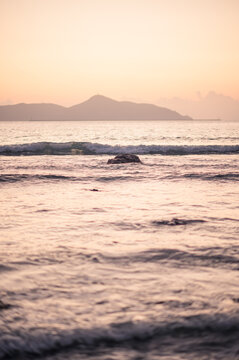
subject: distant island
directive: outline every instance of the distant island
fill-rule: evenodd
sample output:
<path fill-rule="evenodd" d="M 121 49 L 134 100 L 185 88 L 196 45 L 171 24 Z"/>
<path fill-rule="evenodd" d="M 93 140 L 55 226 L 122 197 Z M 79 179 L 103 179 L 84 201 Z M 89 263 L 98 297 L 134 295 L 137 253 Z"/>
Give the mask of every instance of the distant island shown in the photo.
<path fill-rule="evenodd" d="M 192 120 L 192 118 L 188 116 L 179 114 L 178 112 L 170 110 L 170 109 L 150 104 L 129 102 L 127 101 L 117 101 L 101 95 L 95 95 L 83 103 L 69 107 L 64 107 L 59 105 L 42 103 L 43 104 L 28 104 L 22 103 L 14 105 L 10 105 L 0 106 L 0 121 L 47 121 L 60 120 L 70 121 L 72 120 L 77 121 L 92 120 L 90 121 L 109 120 L 188 120 Z"/>

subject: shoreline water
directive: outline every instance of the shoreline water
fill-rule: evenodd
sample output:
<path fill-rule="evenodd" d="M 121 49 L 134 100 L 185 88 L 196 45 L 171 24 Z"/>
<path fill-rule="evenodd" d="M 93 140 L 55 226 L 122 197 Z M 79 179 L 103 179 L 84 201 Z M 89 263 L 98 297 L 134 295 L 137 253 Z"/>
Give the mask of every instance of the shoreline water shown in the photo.
<path fill-rule="evenodd" d="M 235 360 L 239 355 L 239 308 L 238 271 L 239 257 L 238 236 L 239 228 L 238 205 L 238 154 L 211 154 L 179 155 L 140 154 L 142 163 L 107 165 L 108 154 L 94 154 L 86 156 L 42 154 L 43 155 L 21 156 L 0 156 L 1 219 L 0 232 L 0 304 L 10 305 L 0 311 L 0 359 L 85 360 L 126 359 L 175 360 L 194 359 Z M 13 147 L 18 141 L 55 143 L 57 137 L 62 144 L 77 139 L 77 143 L 102 143 L 103 138 L 111 150 L 118 142 L 128 150 L 130 144 L 135 148 L 141 144 L 147 147 L 156 142 L 156 146 L 170 146 L 169 141 L 182 148 L 196 141 L 203 147 L 212 139 L 216 147 L 237 146 L 239 128 L 228 124 L 210 123 L 206 129 L 196 126 L 193 131 L 183 123 L 169 128 L 162 124 L 142 124 L 137 130 L 133 124 L 98 124 L 98 128 L 87 123 L 77 127 L 67 123 L 57 126 L 25 123 L 23 128 L 16 123 L 0 129 L 2 142 L 11 140 Z"/>

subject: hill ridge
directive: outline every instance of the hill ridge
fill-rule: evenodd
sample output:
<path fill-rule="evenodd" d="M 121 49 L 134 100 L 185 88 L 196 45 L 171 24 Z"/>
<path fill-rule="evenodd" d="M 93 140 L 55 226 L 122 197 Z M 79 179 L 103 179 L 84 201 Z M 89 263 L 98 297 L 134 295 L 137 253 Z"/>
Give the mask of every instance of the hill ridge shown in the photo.
<path fill-rule="evenodd" d="M 74 105 L 70 107 L 66 107 L 51 103 L 39 103 L 29 104 L 23 103 L 12 105 L 8 105 L 0 106 L 0 120 L 9 121 L 13 120 L 18 121 L 40 120 L 44 121 L 51 120 L 77 120 L 81 121 L 88 120 L 167 120 L 193 120 L 189 116 L 183 115 L 177 112 L 164 107 L 160 107 L 153 104 L 129 102 L 130 101 L 117 101 L 102 95 L 94 95 L 87 100 L 79 104 Z"/>

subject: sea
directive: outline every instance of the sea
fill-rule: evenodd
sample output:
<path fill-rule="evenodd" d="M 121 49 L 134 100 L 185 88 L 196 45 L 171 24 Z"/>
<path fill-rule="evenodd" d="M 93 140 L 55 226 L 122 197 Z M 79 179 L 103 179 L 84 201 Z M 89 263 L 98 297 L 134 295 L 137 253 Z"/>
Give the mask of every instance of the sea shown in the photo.
<path fill-rule="evenodd" d="M 239 358 L 239 122 L 201 121 L 7 121 L 0 123 L 0 344 L 0 359 L 29 360 L 35 359 L 57 360 L 232 360 Z M 124 152 L 140 156 L 141 163 L 107 164 L 108 159 Z"/>

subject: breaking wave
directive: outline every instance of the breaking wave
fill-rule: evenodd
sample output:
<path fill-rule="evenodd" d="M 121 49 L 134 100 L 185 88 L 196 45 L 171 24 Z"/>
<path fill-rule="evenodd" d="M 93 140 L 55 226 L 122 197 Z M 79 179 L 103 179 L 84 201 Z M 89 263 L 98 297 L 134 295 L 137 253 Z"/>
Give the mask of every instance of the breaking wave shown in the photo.
<path fill-rule="evenodd" d="M 209 154 L 232 154 L 239 153 L 239 145 L 165 145 L 124 145 L 126 146 L 104 144 L 85 142 L 68 142 L 64 143 L 44 142 L 37 142 L 37 143 L 5 145 L 0 146 L 0 155 L 10 156 L 29 155 L 95 155 L 128 153 L 143 154 L 179 155 Z"/>
<path fill-rule="evenodd" d="M 109 327 L 85 329 L 81 328 L 75 328 L 70 330 L 44 329 L 36 329 L 29 332 L 23 330 L 8 334 L 6 331 L 2 336 L 0 342 L 0 359 L 14 359 L 17 357 L 23 359 L 28 359 L 34 356 L 42 356 L 66 351 L 76 349 L 81 352 L 88 351 L 93 351 L 100 347 L 109 348 L 118 347 L 138 349 L 141 343 L 153 343 L 159 348 L 161 342 L 169 337 L 181 343 L 185 340 L 185 345 L 187 339 L 193 339 L 197 340 L 199 346 L 206 342 L 209 346 L 209 341 L 214 340 L 213 348 L 222 348 L 230 342 L 230 346 L 236 347 L 239 333 L 239 322 L 237 317 L 232 317 L 221 314 L 210 315 L 212 316 L 202 315 L 187 317 L 180 321 L 164 322 L 159 323 L 141 322 L 132 322 L 112 323 Z"/>

